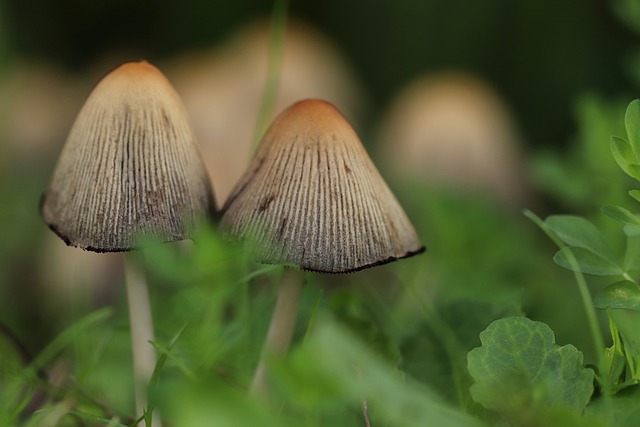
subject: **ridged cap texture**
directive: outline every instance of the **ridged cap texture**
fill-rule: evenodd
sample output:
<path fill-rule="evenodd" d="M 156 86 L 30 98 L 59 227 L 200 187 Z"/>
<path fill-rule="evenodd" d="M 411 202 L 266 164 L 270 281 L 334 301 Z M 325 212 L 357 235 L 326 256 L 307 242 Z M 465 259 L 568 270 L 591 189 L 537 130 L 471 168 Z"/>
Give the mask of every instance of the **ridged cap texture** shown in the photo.
<path fill-rule="evenodd" d="M 355 132 L 338 110 L 329 103 L 319 100 L 303 100 L 291 106 L 276 118 L 262 140 L 250 165 L 225 204 L 220 226 L 226 238 L 243 240 L 252 247 L 259 262 L 291 265 L 310 271 L 344 273 L 359 270 L 416 254 L 424 250 L 412 225 L 398 202 L 376 169 Z"/>
<path fill-rule="evenodd" d="M 41 213 L 45 222 L 64 240 L 70 245 L 99 252 L 124 251 L 134 249 L 141 238 L 164 242 L 188 239 L 195 225 L 207 219 L 216 207 L 208 177 L 196 145 L 186 112 L 175 90 L 159 70 L 145 61 L 123 64 L 103 78 L 90 95 L 75 121 L 56 165 L 50 185 L 42 200 Z"/>

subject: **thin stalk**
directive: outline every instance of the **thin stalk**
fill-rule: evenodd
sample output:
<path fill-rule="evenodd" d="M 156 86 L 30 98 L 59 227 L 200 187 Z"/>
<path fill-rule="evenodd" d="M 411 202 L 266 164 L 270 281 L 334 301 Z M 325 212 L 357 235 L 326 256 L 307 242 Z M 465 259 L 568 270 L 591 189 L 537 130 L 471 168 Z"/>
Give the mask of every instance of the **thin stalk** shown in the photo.
<path fill-rule="evenodd" d="M 370 418 L 368 411 L 368 404 L 366 396 L 361 397 L 361 406 L 363 419 L 364 423 L 364 427 L 371 427 L 371 423 Z M 355 368 L 358 381 L 362 381 L 362 370 L 360 366 L 359 365 L 355 367 Z"/>
<path fill-rule="evenodd" d="M 131 254 L 124 254 L 125 278 L 129 312 L 133 361 L 134 380 L 136 411 L 137 415 L 143 414 L 147 407 L 147 391 L 156 363 L 156 357 L 155 348 L 151 343 L 154 339 L 153 323 L 149 295 L 145 274 Z M 153 416 L 151 426 L 156 427 L 161 427 L 160 419 Z"/>
<path fill-rule="evenodd" d="M 572 252 L 568 250 L 569 259 L 579 290 L 588 321 L 593 343 L 598 359 L 598 364 L 602 363 L 602 358 L 606 349 L 603 334 L 600 328 L 590 292 L 583 274 L 578 271 L 578 264 Z M 561 249 L 566 246 L 546 224 L 543 220 L 530 210 L 525 210 L 524 215 L 531 220 Z M 605 380 L 600 380 L 603 389 L 605 412 L 610 420 L 612 415 L 610 385 L 609 382 Z"/>
<path fill-rule="evenodd" d="M 590 292 L 583 274 L 578 271 L 578 262 L 569 250 L 568 256 L 579 290 L 583 304 L 587 317 L 596 355 L 602 355 L 605 349 L 604 339 L 597 317 Z M 525 210 L 523 214 L 531 220 L 561 249 L 567 247 L 544 222 L 539 217 L 529 210 Z"/>
<path fill-rule="evenodd" d="M 592 298 L 583 274 L 577 271 L 578 263 L 573 255 L 569 250 L 568 257 L 572 266 L 576 282 L 577 282 L 583 305 L 587 316 L 596 354 L 597 355 L 601 355 L 605 350 L 604 338 L 598 322 Z"/>
<path fill-rule="evenodd" d="M 257 367 L 249 391 L 251 395 L 265 396 L 268 390 L 266 366 L 266 360 L 273 355 L 277 355 L 282 356 L 286 354 L 289 348 L 292 338 L 302 291 L 303 277 L 303 272 L 299 270 L 287 268 L 283 273 L 275 307 Z"/>
<path fill-rule="evenodd" d="M 275 0 L 274 7 L 272 13 L 269 40 L 269 47 L 266 82 L 262 98 L 256 127 L 252 143 L 252 148 L 251 153 L 253 153 L 259 142 L 264 134 L 271 119 L 277 96 L 281 68 L 283 55 L 284 41 L 286 29 L 288 5 L 289 0 Z"/>
<path fill-rule="evenodd" d="M 368 411 L 368 404 L 366 399 L 362 399 L 362 409 L 364 424 L 365 427 L 372 427 Z"/>

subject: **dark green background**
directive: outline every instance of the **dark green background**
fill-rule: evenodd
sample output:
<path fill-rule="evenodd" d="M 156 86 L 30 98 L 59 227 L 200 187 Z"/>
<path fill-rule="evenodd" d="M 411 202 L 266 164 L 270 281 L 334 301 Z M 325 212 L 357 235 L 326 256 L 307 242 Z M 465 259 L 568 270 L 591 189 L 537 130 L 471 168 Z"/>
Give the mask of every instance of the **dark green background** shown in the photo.
<path fill-rule="evenodd" d="M 328 0 L 324 1 L 290 1 L 290 14 L 310 23 L 328 35 L 349 58 L 371 96 L 371 121 L 401 86 L 420 74 L 441 69 L 457 68 L 475 73 L 491 82 L 511 104 L 528 144 L 558 145 L 575 132 L 572 117 L 573 100 L 587 90 L 615 98 L 634 98 L 638 92 L 630 77 L 631 57 L 640 38 L 615 13 L 617 3 L 600 0 L 524 0 L 440 1 L 400 0 L 394 1 Z M 263 0 L 206 1 L 133 0 L 92 1 L 80 0 L 5 0 L 5 17 L 12 55 L 43 57 L 80 71 L 105 52 L 124 49 L 136 56 L 157 60 L 195 48 L 213 46 L 245 22 L 269 15 L 273 2 Z"/>

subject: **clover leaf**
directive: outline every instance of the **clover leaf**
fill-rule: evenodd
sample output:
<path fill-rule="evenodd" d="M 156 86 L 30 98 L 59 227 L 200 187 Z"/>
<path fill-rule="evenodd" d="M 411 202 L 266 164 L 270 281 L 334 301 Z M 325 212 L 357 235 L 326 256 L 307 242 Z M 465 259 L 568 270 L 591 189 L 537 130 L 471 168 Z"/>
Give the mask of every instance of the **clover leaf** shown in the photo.
<path fill-rule="evenodd" d="M 522 317 L 510 317 L 495 321 L 480 334 L 482 345 L 468 353 L 468 369 L 475 382 L 471 389 L 472 397 L 486 408 L 495 410 L 507 416 L 516 414 L 524 408 L 529 408 L 533 405 L 543 408 L 566 408 L 579 413 L 585 408 L 593 392 L 594 371 L 583 366 L 583 354 L 571 345 L 559 346 L 555 343 L 554 334 L 547 325 Z"/>

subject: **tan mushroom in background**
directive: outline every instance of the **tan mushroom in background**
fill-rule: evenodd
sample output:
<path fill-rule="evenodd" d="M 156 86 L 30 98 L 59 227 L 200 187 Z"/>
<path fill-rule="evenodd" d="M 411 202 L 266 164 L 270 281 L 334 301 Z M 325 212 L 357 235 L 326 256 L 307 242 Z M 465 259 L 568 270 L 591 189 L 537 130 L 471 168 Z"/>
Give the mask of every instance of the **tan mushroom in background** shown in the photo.
<path fill-rule="evenodd" d="M 443 72 L 422 77 L 408 84 L 394 99 L 381 124 L 377 153 L 384 168 L 398 181 L 418 181 L 430 187 L 439 187 L 482 198 L 516 208 L 522 208 L 531 196 L 526 177 L 523 149 L 515 124 L 505 103 L 491 86 L 475 76 L 459 72 Z"/>
<path fill-rule="evenodd" d="M 223 207 L 220 227 L 225 237 L 244 242 L 260 262 L 292 266 L 285 274 L 263 352 L 285 353 L 290 342 L 301 290 L 301 278 L 295 276 L 295 269 L 332 273 L 348 273 L 421 253 L 424 249 L 410 221 L 372 162 L 354 130 L 338 110 L 331 104 L 321 100 L 303 100 L 288 108 L 276 118 L 265 135 L 248 168 Z M 265 388 L 265 365 L 262 357 L 252 384 L 252 392 L 263 393 Z"/>
<path fill-rule="evenodd" d="M 167 74 L 183 99 L 192 121 L 218 200 L 224 202 L 251 159 L 262 98 L 265 90 L 269 57 L 269 21 L 261 20 L 242 27 L 232 34 L 229 39 L 213 49 L 187 54 L 172 61 L 166 65 Z M 277 96 L 273 110 L 274 115 L 296 101 L 307 98 L 320 98 L 328 100 L 342 110 L 353 124 L 363 113 L 363 90 L 347 60 L 333 43 L 318 30 L 300 20 L 289 20 L 284 39 Z"/>
<path fill-rule="evenodd" d="M 81 85 L 72 75 L 56 65 L 42 61 L 16 59 L 8 64 L 0 82 L 0 150 L 6 150 L 12 161 L 27 165 L 40 164 L 59 149 L 65 138 L 69 128 L 73 122 L 77 110 L 82 104 Z"/>
<path fill-rule="evenodd" d="M 50 185 L 42 199 L 41 208 L 42 217 L 52 230 L 69 245 L 97 252 L 129 251 L 138 247 L 141 239 L 162 242 L 170 242 L 189 238 L 197 225 L 207 220 L 215 209 L 213 196 L 206 171 L 200 157 L 184 106 L 169 82 L 159 70 L 145 61 L 123 64 L 103 78 L 94 89 L 77 117 L 56 165 Z M 136 404 L 138 416 L 146 409 L 146 387 L 155 366 L 155 350 L 149 341 L 153 339 L 153 326 L 146 283 L 143 272 L 125 258 L 125 273 L 129 304 L 136 390 Z M 156 416 L 154 425 L 160 425 Z"/>

